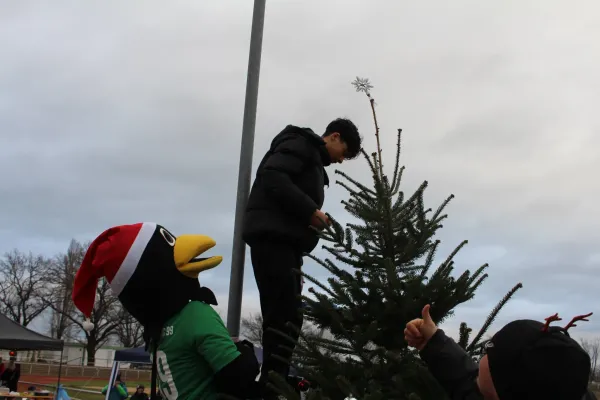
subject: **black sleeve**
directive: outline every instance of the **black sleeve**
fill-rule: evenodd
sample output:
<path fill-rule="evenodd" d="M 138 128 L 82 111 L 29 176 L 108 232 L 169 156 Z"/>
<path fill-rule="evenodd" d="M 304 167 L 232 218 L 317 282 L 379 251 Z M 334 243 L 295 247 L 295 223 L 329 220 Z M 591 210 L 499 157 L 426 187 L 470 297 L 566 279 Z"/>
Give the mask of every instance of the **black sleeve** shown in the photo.
<path fill-rule="evenodd" d="M 296 215 L 299 219 L 304 220 L 309 224 L 310 218 L 318 208 L 316 203 L 294 183 L 293 178 L 302 172 L 307 163 L 311 161 L 312 153 L 311 155 L 309 144 L 303 137 L 286 140 L 274 149 L 272 153 L 265 162 L 258 174 L 266 194 L 280 205 L 285 212 L 292 215 Z"/>
<path fill-rule="evenodd" d="M 473 400 L 484 399 L 479 391 L 476 380 L 479 368 L 477 364 L 461 347 L 450 338 L 446 336 L 442 329 L 438 329 L 437 331 L 420 353 L 422 360 L 426 362 L 430 371 L 447 393 L 452 400 Z"/>
<path fill-rule="evenodd" d="M 256 378 L 259 372 L 259 364 L 254 352 L 252 345 L 245 341 L 235 343 L 241 354 L 230 363 L 215 374 L 214 380 L 218 393 L 225 394 L 243 399 L 258 398 L 259 396 L 258 384 Z"/>

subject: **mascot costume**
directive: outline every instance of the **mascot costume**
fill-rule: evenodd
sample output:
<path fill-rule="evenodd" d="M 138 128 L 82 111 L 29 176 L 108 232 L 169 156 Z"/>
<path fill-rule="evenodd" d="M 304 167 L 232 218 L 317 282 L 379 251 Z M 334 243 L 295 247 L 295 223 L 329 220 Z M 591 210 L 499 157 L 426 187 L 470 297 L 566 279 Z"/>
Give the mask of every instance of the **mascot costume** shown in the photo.
<path fill-rule="evenodd" d="M 89 331 L 95 328 L 91 320 L 99 279 L 105 278 L 125 309 L 143 326 L 147 350 L 151 351 L 153 364 L 151 396 L 155 399 L 157 376 L 162 399 L 213 399 L 220 393 L 246 399 L 258 397 L 258 385 L 255 379 L 259 372 L 259 365 L 251 345 L 247 342 L 233 342 L 222 320 L 210 305 L 218 304 L 212 290 L 199 285 L 198 273 L 217 267 L 223 259 L 219 256 L 200 257 L 217 243 L 209 237 L 202 235 L 182 235 L 177 237 L 160 225 L 151 222 L 113 227 L 105 231 L 92 242 L 76 275 L 73 290 L 73 302 L 87 318 L 83 328 Z"/>

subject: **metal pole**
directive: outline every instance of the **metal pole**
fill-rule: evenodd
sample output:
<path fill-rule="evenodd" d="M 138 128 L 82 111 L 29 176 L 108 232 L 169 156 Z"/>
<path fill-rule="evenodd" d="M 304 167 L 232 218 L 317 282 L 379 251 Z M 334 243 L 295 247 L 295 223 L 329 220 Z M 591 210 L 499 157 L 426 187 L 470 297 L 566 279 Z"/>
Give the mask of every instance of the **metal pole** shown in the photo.
<path fill-rule="evenodd" d="M 111 389 L 113 386 L 116 380 L 120 366 L 120 362 L 118 361 L 113 361 L 113 365 L 111 370 L 111 374 L 110 374 L 107 392 L 105 396 L 105 400 L 108 400 L 110 396 Z M 151 395 L 153 395 L 152 392 Z"/>
<path fill-rule="evenodd" d="M 58 397 L 58 391 L 60 390 L 61 382 L 62 365 L 63 361 L 64 347 L 64 341 L 61 348 L 61 350 L 59 364 L 58 377 L 56 389 L 55 393 L 55 397 Z"/>
<path fill-rule="evenodd" d="M 227 327 L 232 337 L 239 337 L 243 286 L 245 254 L 245 244 L 242 238 L 243 219 L 250 188 L 253 151 L 259 81 L 264 22 L 265 6 L 266 0 L 255 0 L 254 5 L 249 55 L 245 102 L 243 121 L 237 195 L 234 230 L 228 307 L 227 318 Z"/>

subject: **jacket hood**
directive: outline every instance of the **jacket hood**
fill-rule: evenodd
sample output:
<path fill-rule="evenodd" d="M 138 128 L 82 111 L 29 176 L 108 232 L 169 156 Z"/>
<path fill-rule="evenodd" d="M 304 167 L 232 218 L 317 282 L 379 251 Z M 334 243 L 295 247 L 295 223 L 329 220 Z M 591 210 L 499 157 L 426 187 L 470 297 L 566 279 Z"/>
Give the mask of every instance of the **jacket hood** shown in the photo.
<path fill-rule="evenodd" d="M 305 138 L 311 144 L 318 148 L 323 162 L 324 166 L 330 165 L 331 159 L 325 145 L 323 138 L 315 133 L 312 129 L 300 127 L 292 125 L 287 125 L 273 140 L 270 149 L 272 151 L 282 143 L 288 140 L 297 138 L 298 136 Z"/>

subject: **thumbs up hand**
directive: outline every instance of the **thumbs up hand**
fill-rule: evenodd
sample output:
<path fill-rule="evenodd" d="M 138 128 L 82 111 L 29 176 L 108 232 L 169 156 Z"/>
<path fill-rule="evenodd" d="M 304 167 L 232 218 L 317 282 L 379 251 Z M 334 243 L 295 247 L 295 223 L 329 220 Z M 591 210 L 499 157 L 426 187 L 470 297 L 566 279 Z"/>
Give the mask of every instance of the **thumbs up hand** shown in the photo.
<path fill-rule="evenodd" d="M 404 330 L 405 339 L 409 346 L 417 348 L 418 350 L 422 350 L 433 335 L 434 335 L 438 328 L 437 327 L 431 318 L 429 311 L 431 306 L 428 304 L 422 309 L 422 318 L 415 319 L 407 323 L 406 327 Z"/>

